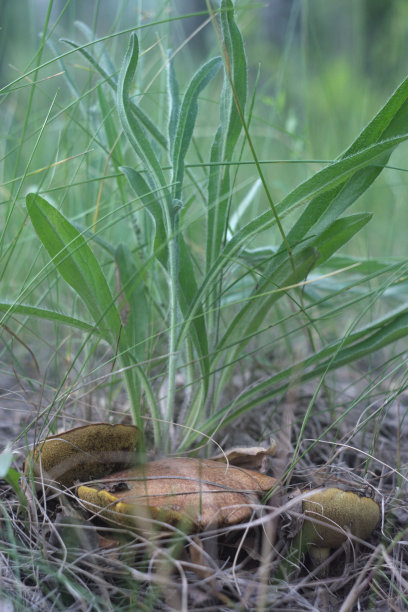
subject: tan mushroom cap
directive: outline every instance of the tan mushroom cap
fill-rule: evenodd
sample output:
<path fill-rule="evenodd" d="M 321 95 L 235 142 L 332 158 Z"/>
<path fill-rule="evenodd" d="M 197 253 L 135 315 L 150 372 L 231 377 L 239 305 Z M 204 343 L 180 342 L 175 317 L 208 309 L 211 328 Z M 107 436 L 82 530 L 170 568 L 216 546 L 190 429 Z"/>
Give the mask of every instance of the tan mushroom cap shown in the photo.
<path fill-rule="evenodd" d="M 255 504 L 259 503 L 259 498 L 276 484 L 275 479 L 255 471 L 224 464 L 217 461 L 191 458 L 166 458 L 123 471 L 89 484 L 77 487 L 78 496 L 87 508 L 106 518 L 120 522 L 138 524 L 140 520 L 149 517 L 171 523 L 186 520 L 201 529 L 211 526 L 226 526 L 236 524 L 250 519 Z"/>

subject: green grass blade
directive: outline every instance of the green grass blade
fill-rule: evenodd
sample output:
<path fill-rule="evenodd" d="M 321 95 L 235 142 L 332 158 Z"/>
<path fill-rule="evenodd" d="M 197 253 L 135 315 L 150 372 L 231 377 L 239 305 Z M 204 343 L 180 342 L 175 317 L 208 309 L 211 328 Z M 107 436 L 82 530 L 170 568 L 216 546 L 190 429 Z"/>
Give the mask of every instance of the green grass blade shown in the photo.
<path fill-rule="evenodd" d="M 361 213 L 337 220 L 324 232 L 320 236 L 315 237 L 311 245 L 314 249 L 307 247 L 295 253 L 295 271 L 291 273 L 292 265 L 287 255 L 279 267 L 274 266 L 274 275 L 264 274 L 264 280 L 258 282 L 257 287 L 252 293 L 243 307 L 233 320 L 217 348 L 219 349 L 234 342 L 234 337 L 246 339 L 235 346 L 234 354 L 243 348 L 243 344 L 261 324 L 262 320 L 270 307 L 277 299 L 283 295 L 281 288 L 300 282 L 315 266 L 329 258 L 333 253 L 349 241 L 371 218 L 370 213 Z M 249 322 L 248 327 L 244 322 L 245 320 Z M 272 288 L 272 294 L 268 294 Z"/>
<path fill-rule="evenodd" d="M 92 324 L 74 317 L 61 313 L 57 311 L 30 305 L 1 301 L 0 304 L 0 312 L 4 312 L 7 316 L 12 314 L 16 314 L 26 316 L 34 316 L 46 320 L 55 321 L 72 327 L 90 332 L 95 331 L 95 326 Z"/>
<path fill-rule="evenodd" d="M 167 67 L 168 98 L 168 106 L 169 108 L 168 112 L 169 116 L 168 125 L 169 152 L 170 156 L 170 163 L 174 155 L 174 145 L 176 137 L 176 129 L 179 117 L 180 108 L 179 91 L 178 83 L 172 59 L 169 59 Z"/>
<path fill-rule="evenodd" d="M 288 288 L 304 280 L 319 258 L 319 253 L 316 249 L 308 247 L 295 255 L 292 262 L 288 256 L 275 271 L 274 276 L 264 276 L 263 280 L 257 283 L 257 287 L 248 298 L 247 302 L 243 306 L 233 319 L 217 346 L 217 352 L 230 345 L 234 345 L 231 352 L 233 361 L 247 343 L 250 336 L 260 328 L 262 321 L 273 304 L 287 293 Z M 222 355 L 218 354 L 216 360 Z"/>
<path fill-rule="evenodd" d="M 247 64 L 243 40 L 234 18 L 234 8 L 231 0 L 223 0 L 221 7 L 221 24 L 222 40 L 225 69 L 224 83 L 220 103 L 220 123 L 211 150 L 211 162 L 208 191 L 208 229 L 206 253 L 206 268 L 208 273 L 219 255 L 226 235 L 230 193 L 230 172 L 228 167 L 218 167 L 218 163 L 232 161 L 234 149 L 242 129 L 242 122 L 237 106 L 237 101 L 243 114 L 245 109 L 247 90 Z"/>
<path fill-rule="evenodd" d="M 100 64 L 109 74 L 114 75 L 115 73 L 115 69 L 111 61 L 109 53 L 105 51 L 105 46 L 103 43 L 99 43 L 96 48 L 98 49 L 97 53 L 101 58 Z M 75 26 L 83 35 L 87 42 L 92 44 L 95 38 L 95 31 L 82 21 L 76 19 Z"/>
<path fill-rule="evenodd" d="M 111 292 L 97 260 L 84 238 L 72 224 L 53 206 L 36 193 L 30 193 L 26 199 L 28 212 L 35 230 L 41 241 L 51 257 L 54 264 L 63 278 L 76 292 L 82 299 L 102 333 L 117 339 L 120 329 L 120 317 L 114 304 Z"/>
<path fill-rule="evenodd" d="M 112 114 L 113 109 L 111 105 L 108 101 L 103 87 L 100 85 L 97 89 L 98 100 L 101 111 L 106 138 L 108 151 L 111 153 L 111 157 L 116 171 L 124 163 L 121 149 L 120 140 L 118 137 L 118 130 L 113 119 Z"/>
<path fill-rule="evenodd" d="M 344 160 L 341 160 L 322 170 L 300 185 L 283 200 L 280 205 L 286 214 L 313 197 L 331 189 L 345 180 L 360 169 L 373 163 L 386 151 L 393 149 L 398 144 L 406 140 L 408 135 L 403 135 L 375 145 Z M 224 268 L 246 245 L 250 244 L 251 240 L 261 231 L 271 228 L 276 222 L 273 212 L 269 210 L 260 215 L 238 231 L 227 244 L 207 274 L 196 296 L 191 305 L 188 318 L 193 318 L 199 305 L 207 294 L 212 289 L 215 279 L 221 275 Z M 274 256 L 270 266 L 265 273 L 272 278 L 277 269 L 287 259 L 287 250 L 282 248 L 278 255 Z M 303 242 L 293 253 L 301 251 L 306 246 Z M 183 338 L 185 329 L 181 331 L 180 338 Z"/>
<path fill-rule="evenodd" d="M 249 339 L 256 333 L 273 304 L 285 294 L 285 288 L 302 281 L 319 262 L 329 258 L 334 252 L 354 236 L 372 217 L 368 214 L 362 214 L 335 221 L 329 229 L 313 241 L 314 250 L 310 246 L 295 253 L 292 261 L 287 254 L 278 268 L 274 266 L 273 276 L 268 273 L 263 275 L 263 280 L 258 282 L 256 288 L 249 297 L 247 302 L 236 315 L 218 344 L 216 360 L 222 359 L 233 364 L 248 343 Z M 219 389 L 222 390 L 231 374 L 231 367 L 226 366 L 223 370 L 219 383 Z M 222 349 L 232 345 L 226 356 Z M 211 367 L 215 367 L 215 360 Z"/>

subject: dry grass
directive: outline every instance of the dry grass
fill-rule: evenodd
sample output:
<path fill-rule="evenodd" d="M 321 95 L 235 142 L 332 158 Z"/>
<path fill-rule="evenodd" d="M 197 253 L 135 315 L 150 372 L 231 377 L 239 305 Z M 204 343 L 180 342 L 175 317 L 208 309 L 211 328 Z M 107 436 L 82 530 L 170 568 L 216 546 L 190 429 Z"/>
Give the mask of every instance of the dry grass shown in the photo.
<path fill-rule="evenodd" d="M 148 538 L 119 526 L 108 526 L 84 513 L 73 494 L 47 490 L 47 495 L 30 495 L 29 513 L 22 513 L 13 491 L 3 482 L 1 486 L 1 522 L 0 565 L 2 609 L 59 610 L 192 610 L 337 610 L 341 612 L 356 610 L 403 610 L 408 602 L 408 559 L 407 536 L 408 517 L 406 472 L 407 458 L 406 396 L 402 394 L 396 402 L 365 398 L 368 383 L 355 377 L 347 392 L 359 400 L 349 411 L 339 406 L 331 410 L 325 394 L 317 397 L 303 433 L 299 461 L 288 471 L 305 412 L 312 399 L 312 387 L 293 392 L 281 404 L 261 407 L 256 414 L 247 415 L 221 442 L 225 446 L 265 439 L 265 432 L 273 432 L 279 443 L 279 453 L 270 466 L 273 475 L 283 478 L 283 491 L 255 510 L 253 521 L 235 528 L 211 530 L 188 536 L 176 528 L 167 526 L 166 535 Z M 383 520 L 366 544 L 354 541 L 335 551 L 324 567 L 313 567 L 306 555 L 290 566 L 287 561 L 292 539 L 300 524 L 298 492 L 325 485 L 345 487 L 373 497 L 381 504 Z M 346 394 L 343 406 L 353 406 Z M 346 371 L 343 375 L 353 379 L 352 373 Z M 330 426 L 343 414 L 335 427 Z"/>

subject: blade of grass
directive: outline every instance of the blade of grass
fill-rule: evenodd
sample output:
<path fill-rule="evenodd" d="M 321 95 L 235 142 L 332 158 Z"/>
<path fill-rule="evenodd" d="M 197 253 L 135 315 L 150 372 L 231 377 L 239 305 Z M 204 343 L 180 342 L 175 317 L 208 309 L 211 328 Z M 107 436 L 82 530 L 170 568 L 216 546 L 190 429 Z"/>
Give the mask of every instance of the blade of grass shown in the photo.
<path fill-rule="evenodd" d="M 90 332 L 96 329 L 94 325 L 85 321 L 64 314 L 57 311 L 43 308 L 26 304 L 22 304 L 2 301 L 0 304 L 0 312 L 5 312 L 7 317 L 13 314 L 16 314 L 26 316 L 34 316 L 46 320 L 54 321 Z M 1 322 L 3 324 L 3 318 Z"/>

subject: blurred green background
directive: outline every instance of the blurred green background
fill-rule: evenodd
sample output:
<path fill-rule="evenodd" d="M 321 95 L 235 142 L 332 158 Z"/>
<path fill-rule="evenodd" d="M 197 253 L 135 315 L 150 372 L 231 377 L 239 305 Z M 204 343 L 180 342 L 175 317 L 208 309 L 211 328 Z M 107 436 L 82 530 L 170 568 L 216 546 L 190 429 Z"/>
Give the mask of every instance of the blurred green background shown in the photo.
<path fill-rule="evenodd" d="M 262 3 L 240 0 L 235 4 L 240 9 L 238 17 L 245 39 L 250 69 L 250 94 L 254 88 L 259 67 L 256 102 L 251 127 L 259 158 L 271 161 L 282 160 L 301 161 L 301 164 L 270 164 L 267 174 L 276 201 L 298 182 L 311 174 L 320 165 L 309 161 L 334 159 L 350 142 L 401 81 L 407 72 L 408 42 L 408 3 L 404 0 L 272 0 Z M 195 34 L 207 15 L 176 19 L 195 12 L 206 11 L 206 0 L 147 1 L 73 0 L 67 2 L 54 0 L 48 30 L 51 44 L 46 44 L 42 52 L 42 62 L 70 49 L 59 39 L 65 37 L 84 43 L 83 34 L 75 23 L 82 20 L 94 33 L 95 39 L 139 25 L 172 19 L 168 22 L 140 30 L 142 49 L 158 43 L 160 48 L 184 46 L 178 54 L 176 65 L 180 76 L 190 75 L 204 59 L 218 53 L 217 43 L 211 23 Z M 374 219 L 352 246 L 360 254 L 404 255 L 405 246 L 398 229 L 407 223 L 405 160 L 407 148 L 404 144 L 392 158 L 392 164 L 399 170 L 387 169 L 358 207 L 375 212 Z M 2 87 L 34 66 L 49 5 L 48 0 L 2 0 L 0 4 L 0 80 Z M 31 149 L 30 136 L 35 130 L 26 129 L 24 146 L 16 149 L 24 124 L 27 101 L 31 94 L 29 76 L 2 95 L 1 165 L 3 205 L 10 195 L 9 180 L 24 173 Z M 31 124 L 39 126 L 44 118 L 44 110 L 57 92 L 56 107 L 63 108 L 74 96 L 62 75 L 53 77 L 62 66 L 53 63 L 39 72 L 38 79 L 54 77 L 40 83 L 43 96 L 35 95 L 30 113 Z M 90 69 L 76 53 L 66 58 L 65 63 L 77 87 L 91 85 Z M 119 68 L 128 36 L 123 34 L 110 38 L 106 44 L 115 67 Z M 55 162 L 46 146 L 36 150 L 30 170 Z M 90 94 L 81 103 L 87 106 L 91 132 L 94 99 Z M 77 137 L 71 143 L 71 154 L 78 154 L 86 143 Z M 210 131 L 207 123 L 198 126 L 197 135 L 204 137 Z M 164 84 L 159 79 L 149 92 L 151 99 Z M 59 129 L 55 121 L 55 129 L 46 135 L 53 139 L 58 138 Z M 156 54 L 156 67 L 149 66 L 146 70 L 160 69 L 160 54 Z M 214 128 L 219 112 L 214 109 Z M 390 221 L 399 219 L 392 228 Z"/>

